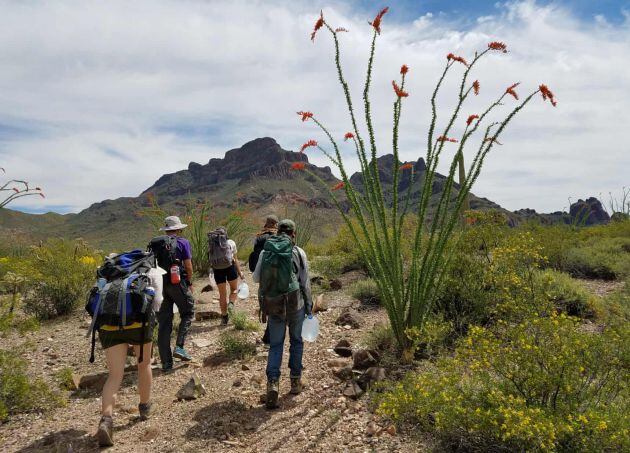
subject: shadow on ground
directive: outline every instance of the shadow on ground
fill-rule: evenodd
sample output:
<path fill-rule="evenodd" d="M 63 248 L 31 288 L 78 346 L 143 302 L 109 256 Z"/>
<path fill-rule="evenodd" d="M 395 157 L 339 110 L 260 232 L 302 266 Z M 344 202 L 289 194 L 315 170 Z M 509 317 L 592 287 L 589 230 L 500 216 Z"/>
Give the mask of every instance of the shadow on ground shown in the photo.
<path fill-rule="evenodd" d="M 81 430 L 70 429 L 52 433 L 44 437 L 17 451 L 22 453 L 47 452 L 81 452 L 98 451 L 96 439 L 88 432 Z"/>

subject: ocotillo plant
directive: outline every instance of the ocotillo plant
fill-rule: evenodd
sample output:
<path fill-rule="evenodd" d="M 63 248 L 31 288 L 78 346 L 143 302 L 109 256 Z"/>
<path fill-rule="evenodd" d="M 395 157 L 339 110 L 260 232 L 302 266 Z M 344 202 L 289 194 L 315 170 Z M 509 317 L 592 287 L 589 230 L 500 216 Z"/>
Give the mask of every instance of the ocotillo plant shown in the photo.
<path fill-rule="evenodd" d="M 463 125 L 464 131 L 459 139 L 451 138 L 451 133 L 468 97 L 479 94 L 480 84 L 478 80 L 469 82 L 471 71 L 488 52 L 507 53 L 507 46 L 501 42 L 491 42 L 468 63 L 463 57 L 449 53 L 443 70 L 431 97 L 431 122 L 427 133 L 426 170 L 420 182 L 422 190 L 414 214 L 417 218 L 412 240 L 413 247 L 409 258 L 405 258 L 401 249 L 404 221 L 412 212 L 410 200 L 415 173 L 413 164 L 399 164 L 399 128 L 403 102 L 410 95 L 404 88 L 409 69 L 405 64 L 400 69 L 400 81 L 391 81 L 394 90 L 392 144 L 394 163 L 392 172 L 393 186 L 393 200 L 391 206 L 386 201 L 377 163 L 378 154 L 372 117 L 370 91 L 375 59 L 376 41 L 381 32 L 381 23 L 389 8 L 384 8 L 370 24 L 373 30 L 363 94 L 363 102 L 367 140 L 363 136 L 341 61 L 340 34 L 348 31 L 343 28 L 334 28 L 320 15 L 311 34 L 313 42 L 319 29 L 326 29 L 333 38 L 335 67 L 344 96 L 352 129 L 343 139 L 353 141 L 361 171 L 363 190 L 359 190 L 351 185 L 338 142 L 315 114 L 308 111 L 297 112 L 301 120 L 314 122 L 330 142 L 333 151 L 329 152 L 312 139 L 302 146 L 301 153 L 310 147 L 318 147 L 339 170 L 342 181 L 330 189 L 330 194 L 349 228 L 371 274 L 378 286 L 395 336 L 403 352 L 403 358 L 410 359 L 413 355 L 413 346 L 407 335 L 408 328 L 422 329 L 436 298 L 451 251 L 449 242 L 466 198 L 479 175 L 485 159 L 507 126 L 538 92 L 556 106 L 555 96 L 544 84 L 519 102 L 500 122 L 490 122 L 485 128 L 467 172 L 463 172 L 459 192 L 454 196 L 454 177 L 466 145 L 473 141 L 473 136 L 492 112 L 504 104 L 507 97 L 520 101 L 516 89 L 519 83 L 513 84 L 504 91 L 479 114 L 470 114 Z M 436 100 L 447 76 L 456 67 L 464 68 L 454 110 L 447 118 L 444 128 L 438 130 L 438 111 Z M 428 210 L 437 165 L 446 146 L 457 143 L 439 200 L 430 216 Z M 405 194 L 398 194 L 401 174 L 412 178 Z M 345 192 L 350 211 L 346 213 L 335 194 L 339 189 Z M 309 171 L 306 163 L 300 162 L 292 165 L 293 170 Z"/>
<path fill-rule="evenodd" d="M 0 186 L 0 192 L 5 197 L 0 200 L 0 209 L 6 206 L 17 199 L 29 196 L 38 195 L 45 199 L 45 195 L 39 187 L 33 188 L 30 187 L 28 182 L 20 180 L 10 180 Z M 5 172 L 4 168 L 0 168 L 0 171 Z M 8 195 L 3 193 L 8 191 Z"/>

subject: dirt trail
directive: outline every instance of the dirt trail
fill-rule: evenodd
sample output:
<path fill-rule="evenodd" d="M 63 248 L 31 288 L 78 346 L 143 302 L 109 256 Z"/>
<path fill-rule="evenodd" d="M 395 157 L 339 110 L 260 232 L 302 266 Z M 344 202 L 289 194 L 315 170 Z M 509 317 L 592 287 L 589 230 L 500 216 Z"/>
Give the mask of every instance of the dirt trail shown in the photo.
<path fill-rule="evenodd" d="M 115 446 L 110 451 L 125 452 L 160 451 L 166 452 L 207 451 L 235 451 L 250 452 L 283 451 L 418 451 L 423 447 L 411 440 L 385 432 L 373 436 L 375 416 L 367 409 L 367 397 L 355 402 L 341 395 L 345 384 L 332 375 L 328 362 L 339 357 L 331 350 L 340 338 L 346 338 L 356 347 L 368 330 L 387 318 L 382 310 L 363 311 L 365 322 L 361 329 L 348 329 L 334 325 L 341 308 L 352 305 L 352 300 L 341 291 L 326 294 L 330 309 L 320 314 L 321 334 L 316 344 L 305 344 L 304 358 L 306 389 L 300 396 L 288 396 L 288 344 L 283 361 L 281 387 L 281 409 L 268 412 L 259 400 L 265 389 L 266 350 L 259 344 L 256 356 L 244 361 L 223 362 L 219 360 L 218 334 L 222 331 L 218 320 L 195 322 L 187 346 L 197 363 L 166 375 L 154 369 L 153 401 L 157 410 L 150 420 L 139 423 L 137 415 L 136 373 L 129 373 L 120 392 L 115 412 Z M 0 427 L 1 451 L 31 451 L 80 452 L 98 450 L 93 435 L 99 417 L 100 395 L 96 391 L 81 390 L 70 394 L 67 406 L 47 413 L 16 416 Z M 102 352 L 98 350 L 96 364 L 88 364 L 89 340 L 83 337 L 88 319 L 77 316 L 45 324 L 40 331 L 21 337 L 14 336 L 4 340 L 19 350 L 29 351 L 23 355 L 30 363 L 32 372 L 50 381 L 55 372 L 65 367 L 71 367 L 77 374 L 90 374 L 106 370 Z M 193 401 L 176 401 L 175 394 L 195 371 L 207 389 L 207 395 Z M 253 296 L 249 301 L 239 302 L 236 309 L 246 311 L 255 320 L 257 303 Z M 196 296 L 207 307 L 218 310 L 215 292 Z M 389 427 L 376 419 L 377 429 Z M 248 282 L 255 295 L 255 286 L 248 275 Z M 204 344 L 205 339 L 209 346 L 195 347 L 193 343 Z M 196 292 L 204 283 L 197 282 Z M 260 337 L 261 333 L 251 334 Z"/>

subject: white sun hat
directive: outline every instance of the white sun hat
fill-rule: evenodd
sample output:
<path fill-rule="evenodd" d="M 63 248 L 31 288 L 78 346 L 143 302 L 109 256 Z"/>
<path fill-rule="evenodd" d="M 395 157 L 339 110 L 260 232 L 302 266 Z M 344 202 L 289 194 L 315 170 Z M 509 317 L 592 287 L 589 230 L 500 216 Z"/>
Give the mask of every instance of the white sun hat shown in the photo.
<path fill-rule="evenodd" d="M 179 217 L 175 216 L 170 216 L 165 218 L 165 226 L 160 228 L 160 231 L 172 231 L 181 230 L 187 227 L 188 225 L 182 223 Z"/>

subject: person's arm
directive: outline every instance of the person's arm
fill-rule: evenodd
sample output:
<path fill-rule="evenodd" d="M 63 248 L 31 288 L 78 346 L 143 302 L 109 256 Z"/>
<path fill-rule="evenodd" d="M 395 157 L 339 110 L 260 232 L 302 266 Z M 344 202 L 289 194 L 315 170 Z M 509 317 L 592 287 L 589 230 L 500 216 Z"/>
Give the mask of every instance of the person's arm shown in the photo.
<path fill-rule="evenodd" d="M 192 263 L 192 259 L 185 259 L 183 262 L 184 267 L 186 274 L 187 279 L 190 287 L 192 287 L 193 267 Z"/>
<path fill-rule="evenodd" d="M 240 266 L 240 262 L 238 258 L 238 253 L 237 249 L 236 244 L 233 240 L 230 245 L 231 245 L 235 264 L 238 276 L 242 279 L 244 279 L 244 275 L 242 271 Z"/>
<path fill-rule="evenodd" d="M 262 264 L 262 260 L 263 254 L 266 252 L 262 251 L 259 256 L 255 269 L 252 275 L 253 281 L 256 283 L 260 283 L 260 276 Z"/>
<path fill-rule="evenodd" d="M 297 249 L 301 257 L 302 262 L 300 268 L 299 277 L 300 289 L 302 294 L 304 298 L 305 307 L 305 311 L 307 315 L 311 315 L 313 306 L 310 281 L 308 260 L 305 252 L 300 248 Z"/>

